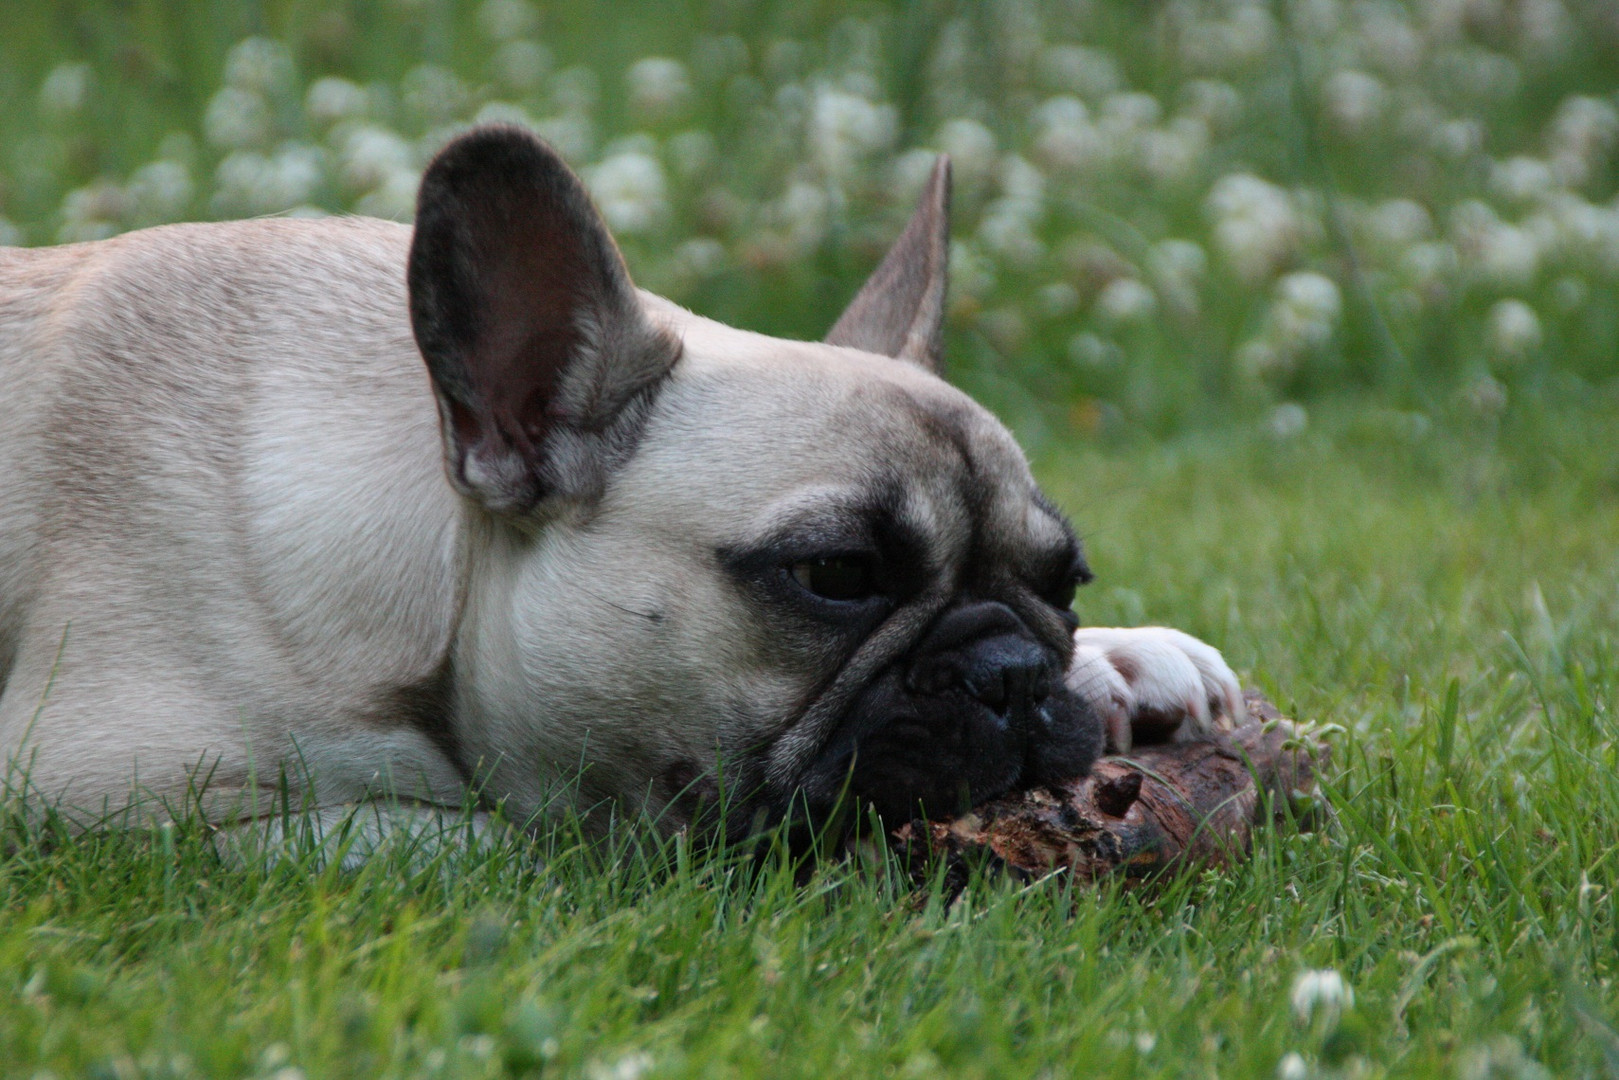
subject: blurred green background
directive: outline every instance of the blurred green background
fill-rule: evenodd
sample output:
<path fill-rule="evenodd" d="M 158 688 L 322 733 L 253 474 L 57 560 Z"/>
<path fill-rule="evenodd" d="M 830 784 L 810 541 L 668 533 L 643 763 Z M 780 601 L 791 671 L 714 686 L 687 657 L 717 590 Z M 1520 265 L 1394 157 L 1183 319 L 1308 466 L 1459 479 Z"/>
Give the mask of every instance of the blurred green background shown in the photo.
<path fill-rule="evenodd" d="M 421 165 L 454 131 L 480 119 L 518 120 L 548 135 L 589 180 L 642 284 L 714 317 L 777 334 L 819 336 L 899 229 L 934 151 L 953 154 L 958 182 L 950 367 L 953 378 L 1007 417 L 1031 446 L 1164 435 L 1236 416 L 1290 438 L 1324 395 L 1361 395 L 1384 438 L 1421 441 L 1435 423 L 1492 423 L 1516 403 L 1619 395 L 1619 152 L 1619 6 L 1608 0 L 1301 0 L 1291 3 L 917 0 L 911 3 L 698 1 L 560 5 L 513 0 L 31 0 L 0 5 L 0 241 L 33 244 L 89 239 L 168 220 L 356 211 L 406 219 Z"/>

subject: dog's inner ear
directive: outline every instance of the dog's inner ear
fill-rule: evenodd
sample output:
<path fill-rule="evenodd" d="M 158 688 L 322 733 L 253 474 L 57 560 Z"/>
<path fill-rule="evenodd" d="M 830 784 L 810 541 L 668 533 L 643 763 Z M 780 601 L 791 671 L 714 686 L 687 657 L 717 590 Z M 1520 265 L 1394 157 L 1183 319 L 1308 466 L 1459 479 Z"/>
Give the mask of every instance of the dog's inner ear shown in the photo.
<path fill-rule="evenodd" d="M 476 129 L 449 144 L 428 167 L 421 185 L 408 274 L 412 325 L 438 397 L 450 477 L 457 488 L 500 514 L 525 514 L 552 497 L 588 499 L 598 496 L 612 471 L 632 453 L 653 396 L 680 352 L 679 341 L 644 314 L 621 256 L 581 183 L 553 151 L 521 128 L 499 126 Z"/>
<path fill-rule="evenodd" d="M 904 231 L 825 338 L 828 344 L 851 347 L 915 362 L 935 372 L 942 366 L 942 337 L 949 255 L 950 162 L 947 156 L 939 156 L 918 205 Z"/>

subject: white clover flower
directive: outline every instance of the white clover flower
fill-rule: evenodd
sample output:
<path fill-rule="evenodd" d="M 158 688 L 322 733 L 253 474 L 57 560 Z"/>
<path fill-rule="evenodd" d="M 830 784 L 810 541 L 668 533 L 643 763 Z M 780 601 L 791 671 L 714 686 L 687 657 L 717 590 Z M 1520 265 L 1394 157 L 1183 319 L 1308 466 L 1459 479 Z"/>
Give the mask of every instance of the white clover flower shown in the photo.
<path fill-rule="evenodd" d="M 1208 271 L 1208 256 L 1202 247 L 1193 241 L 1179 238 L 1168 238 L 1154 245 L 1152 253 L 1152 266 L 1159 275 L 1190 284 L 1202 279 Z"/>
<path fill-rule="evenodd" d="M 976 233 L 981 246 L 1012 265 L 1031 268 L 1045 256 L 1045 248 L 1034 231 L 1045 215 L 1045 177 L 1036 167 L 1019 155 L 1009 154 L 1002 158 L 998 170 L 998 180 L 1002 195 L 986 207 Z"/>
<path fill-rule="evenodd" d="M 1422 288 L 1431 288 L 1443 284 L 1456 276 L 1460 268 L 1460 260 L 1454 247 L 1444 241 L 1430 241 L 1414 244 L 1407 248 L 1401 257 L 1400 269 L 1414 284 Z"/>
<path fill-rule="evenodd" d="M 1208 270 L 1208 257 L 1202 248 L 1193 241 L 1171 237 L 1153 246 L 1148 264 L 1153 274 L 1157 288 L 1167 304 L 1183 316 L 1196 315 L 1200 306 L 1198 287 Z"/>
<path fill-rule="evenodd" d="M 1527 52 L 1542 62 L 1557 60 L 1567 54 L 1571 40 L 1577 33 L 1574 22 L 1561 0 L 1525 0 L 1517 6 L 1518 30 Z"/>
<path fill-rule="evenodd" d="M 20 227 L 5 217 L 0 216 L 0 247 L 15 247 L 24 245 L 25 237 Z"/>
<path fill-rule="evenodd" d="M 522 94 L 532 93 L 540 86 L 553 65 L 553 54 L 543 45 L 527 39 L 515 39 L 502 42 L 491 57 L 491 70 L 502 89 Z"/>
<path fill-rule="evenodd" d="M 616 231 L 628 234 L 648 231 L 661 222 L 667 214 L 666 185 L 663 169 L 656 157 L 644 150 L 627 148 L 612 153 L 586 173 L 586 181 L 608 224 Z"/>
<path fill-rule="evenodd" d="M 1491 190 L 1498 196 L 1504 199 L 1517 202 L 1526 202 L 1545 197 L 1557 187 L 1558 181 L 1552 165 L 1538 159 L 1522 155 L 1492 164 L 1489 180 Z"/>
<path fill-rule="evenodd" d="M 949 257 L 949 274 L 953 306 L 975 304 L 977 300 L 993 290 L 996 280 L 993 268 L 971 241 L 951 241 Z"/>
<path fill-rule="evenodd" d="M 1076 44 L 1052 44 L 1041 50 L 1037 62 L 1042 83 L 1051 90 L 1070 92 L 1093 98 L 1099 98 L 1118 89 L 1124 81 L 1118 61 L 1105 51 Z"/>
<path fill-rule="evenodd" d="M 1541 254 L 1540 247 L 1532 233 L 1527 229 L 1503 223 L 1485 230 L 1479 235 L 1476 247 L 1479 274 L 1487 280 L 1501 287 L 1519 287 L 1527 285 L 1535 278 L 1539 268 Z"/>
<path fill-rule="evenodd" d="M 589 1080 L 638 1080 L 651 1070 L 655 1063 L 651 1055 L 643 1052 L 629 1053 L 612 1063 L 592 1062 L 586 1070 Z"/>
<path fill-rule="evenodd" d="M 1586 96 L 1571 96 L 1561 103 L 1551 123 L 1548 139 L 1553 165 L 1561 182 L 1576 187 L 1585 184 L 1604 166 L 1619 137 L 1619 109 L 1607 100 Z"/>
<path fill-rule="evenodd" d="M 1304 406 L 1295 402 L 1285 402 L 1276 406 L 1271 412 L 1265 423 L 1265 429 L 1270 436 L 1279 441 L 1288 441 L 1302 434 L 1308 425 L 1308 415 Z"/>
<path fill-rule="evenodd" d="M 889 148 L 897 134 L 897 115 L 892 105 L 874 102 L 863 96 L 821 83 L 815 90 L 810 107 L 809 135 L 812 152 L 826 174 L 835 178 L 846 177 L 867 155 Z"/>
<path fill-rule="evenodd" d="M 353 191 L 367 191 L 378 187 L 396 173 L 410 169 L 414 163 L 414 155 L 410 146 L 401 136 L 389 129 L 374 125 L 359 125 L 344 129 L 337 140 L 338 173 L 343 183 Z"/>
<path fill-rule="evenodd" d="M 1157 311 L 1157 295 L 1146 285 L 1134 278 L 1122 277 L 1109 282 L 1098 295 L 1095 304 L 1096 313 L 1108 322 L 1121 325 L 1144 322 Z"/>
<path fill-rule="evenodd" d="M 823 186 L 799 179 L 789 184 L 786 190 L 774 206 L 774 216 L 784 227 L 791 243 L 798 252 L 806 252 L 818 246 L 826 236 L 833 210 L 833 201 Z"/>
<path fill-rule="evenodd" d="M 69 191 L 64 197 L 60 211 L 62 217 L 66 223 L 113 223 L 122 221 L 130 212 L 130 200 L 126 191 L 117 184 L 103 180 Z"/>
<path fill-rule="evenodd" d="M 680 115 L 689 104 L 691 97 L 690 79 L 685 65 L 671 58 L 654 56 L 640 59 L 630 66 L 626 74 L 629 106 L 643 117 L 655 120 L 668 119 Z"/>
<path fill-rule="evenodd" d="M 1109 95 L 1101 104 L 1099 109 L 1098 128 L 1106 135 L 1112 137 L 1122 137 L 1157 124 L 1162 115 L 1162 106 L 1153 95 L 1143 92 L 1120 92 Z"/>
<path fill-rule="evenodd" d="M 525 0 L 487 0 L 478 7 L 477 18 L 480 29 L 491 41 L 502 42 L 532 34 L 539 26 L 539 16 L 535 8 Z"/>
<path fill-rule="evenodd" d="M 83 63 L 64 63 L 52 68 L 43 81 L 39 93 L 39 105 L 42 112 L 51 117 L 60 118 L 71 116 L 81 111 L 88 102 L 93 84 L 93 73 L 90 65 Z"/>
<path fill-rule="evenodd" d="M 1393 252 L 1405 249 L 1418 242 L 1428 239 L 1432 234 L 1434 225 L 1432 216 L 1424 206 L 1410 199 L 1396 198 L 1380 202 L 1365 212 L 1362 222 L 1374 243 L 1385 250 Z"/>
<path fill-rule="evenodd" d="M 282 212 L 309 201 L 324 179 L 324 157 L 319 149 L 308 144 L 287 143 L 270 156 L 251 151 L 235 151 L 222 160 L 216 172 L 212 206 L 217 213 L 257 215 Z"/>
<path fill-rule="evenodd" d="M 267 141 L 271 133 L 271 116 L 269 108 L 262 95 L 252 90 L 234 86 L 225 86 L 213 95 L 206 109 L 203 123 L 205 136 L 211 145 L 226 150 L 246 148 L 260 145 Z"/>
<path fill-rule="evenodd" d="M 997 161 L 998 148 L 995 136 L 985 125 L 973 119 L 957 117 L 946 121 L 940 128 L 935 138 L 937 148 L 951 157 L 953 170 L 960 184 L 971 186 L 983 182 L 991 173 Z"/>
<path fill-rule="evenodd" d="M 227 53 L 224 71 L 224 84 L 233 87 L 269 97 L 285 93 L 292 87 L 295 76 L 291 53 L 282 43 L 263 37 L 250 37 L 235 44 Z"/>
<path fill-rule="evenodd" d="M 1302 1055 L 1295 1051 L 1290 1051 L 1279 1060 L 1276 1074 L 1278 1080 L 1308 1080 L 1311 1074 L 1309 1067 Z"/>
<path fill-rule="evenodd" d="M 522 106 L 509 102 L 496 100 L 487 102 L 478 109 L 472 120 L 473 124 L 505 124 L 532 129 L 535 121 Z"/>
<path fill-rule="evenodd" d="M 916 148 L 903 152 L 893 159 L 890 168 L 892 180 L 887 193 L 892 201 L 912 205 L 926 183 L 939 158 L 939 154 L 922 148 Z"/>
<path fill-rule="evenodd" d="M 1420 63 L 1425 45 L 1423 35 L 1410 25 L 1403 8 L 1392 6 L 1365 7 L 1358 13 L 1361 19 L 1360 38 L 1363 44 L 1362 53 L 1368 62 L 1388 73 L 1404 76 L 1412 74 Z"/>
<path fill-rule="evenodd" d="M 1142 171 L 1155 180 L 1166 183 L 1180 183 L 1190 178 L 1207 157 L 1209 138 L 1207 126 L 1201 120 L 1191 117 L 1178 117 L 1166 128 L 1157 128 L 1142 132 L 1138 137 L 1137 154 Z"/>
<path fill-rule="evenodd" d="M 170 160 L 158 160 L 142 166 L 133 173 L 126 187 L 131 207 L 131 217 L 134 222 L 144 225 L 164 223 L 179 220 L 185 216 L 194 195 L 194 186 L 190 170 L 181 162 Z"/>
<path fill-rule="evenodd" d="M 1330 341 L 1337 328 L 1342 312 L 1342 302 L 1339 288 L 1330 278 L 1315 272 L 1296 272 L 1284 276 L 1277 284 L 1276 301 L 1271 311 L 1272 323 L 1277 342 L 1285 348 L 1297 352 L 1323 347 Z"/>
<path fill-rule="evenodd" d="M 365 116 L 369 107 L 369 97 L 363 88 L 349 80 L 336 77 L 324 77 L 311 84 L 305 96 L 304 109 L 309 119 L 320 125 L 330 125 L 343 121 L 359 120 Z"/>
<path fill-rule="evenodd" d="M 1505 363 L 1520 361 L 1538 350 L 1542 342 L 1543 336 L 1540 320 L 1533 308 L 1521 300 L 1509 298 L 1496 302 L 1490 310 L 1488 317 L 1488 339 L 1492 357 Z"/>
<path fill-rule="evenodd" d="M 1206 207 L 1215 219 L 1214 242 L 1240 278 L 1253 285 L 1262 281 L 1299 253 L 1311 226 L 1286 191 L 1252 174 L 1238 173 L 1228 175 L 1217 181 L 1206 201 Z"/>
<path fill-rule="evenodd" d="M 1495 210 L 1488 204 L 1480 200 L 1470 199 L 1456 204 L 1450 209 L 1449 220 L 1450 231 L 1460 244 L 1473 242 L 1486 231 L 1499 225 L 1500 219 Z"/>
<path fill-rule="evenodd" d="M 980 221 L 976 234 L 977 240 L 983 247 L 1011 265 L 1022 267 L 1033 267 L 1044 257 L 1045 247 L 1035 233 L 1032 221 L 1012 200 L 1000 199 L 991 204 Z"/>
<path fill-rule="evenodd" d="M 1387 99 L 1387 93 L 1382 83 L 1372 75 L 1352 68 L 1335 72 L 1327 81 L 1325 87 L 1325 110 L 1335 129 L 1342 134 L 1354 138 L 1364 136 L 1375 128 L 1383 116 Z"/>
<path fill-rule="evenodd" d="M 556 149 L 561 156 L 569 160 L 585 160 L 592 155 L 595 145 L 595 129 L 589 117 L 578 113 L 566 113 L 561 115 L 538 119 L 533 126 L 535 133 Z"/>
<path fill-rule="evenodd" d="M 1335 1023 L 1339 1015 L 1354 1004 L 1353 990 L 1338 971 L 1331 969 L 1301 971 L 1294 981 L 1290 998 L 1295 1020 L 1302 1025 L 1309 1024 L 1319 1013 L 1330 1024 Z"/>
<path fill-rule="evenodd" d="M 1033 116 L 1035 130 L 1034 149 L 1039 158 L 1051 168 L 1058 170 L 1080 170 L 1103 160 L 1109 155 L 1109 147 L 1091 122 L 1088 108 L 1076 97 L 1063 95 L 1047 100 L 1036 109 Z"/>
<path fill-rule="evenodd" d="M 398 221 L 408 221 L 413 218 L 421 176 L 419 172 L 409 168 L 401 168 L 391 172 L 372 190 L 363 195 L 354 205 L 355 211 L 363 215 Z"/>
<path fill-rule="evenodd" d="M 461 79 L 449 70 L 436 64 L 424 63 L 411 68 L 401 80 L 402 100 L 407 111 L 429 123 L 442 124 L 457 118 L 465 109 L 470 97 L 468 89 Z"/>
<path fill-rule="evenodd" d="M 1491 1037 L 1487 1041 L 1464 1048 L 1457 1056 L 1457 1077 L 1461 1080 L 1550 1080 L 1553 1074 L 1537 1061 L 1527 1055 L 1515 1038 L 1504 1034 Z"/>
<path fill-rule="evenodd" d="M 1435 152 L 1445 158 L 1458 161 L 1480 153 L 1484 145 L 1485 129 L 1482 121 L 1470 117 L 1443 122 L 1431 132 L 1430 145 Z"/>
<path fill-rule="evenodd" d="M 1619 272 L 1619 204 L 1594 205 L 1577 196 L 1564 194 L 1551 201 L 1550 212 L 1558 230 L 1560 247 L 1572 258 L 1592 261 L 1608 273 Z"/>
<path fill-rule="evenodd" d="M 997 178 L 1004 198 L 1017 204 L 1020 209 L 1031 216 L 1037 216 L 1043 212 L 1046 187 L 1046 180 L 1042 172 L 1025 158 L 1015 154 L 1008 154 L 1000 160 Z"/>
<path fill-rule="evenodd" d="M 1181 35 L 1179 42 L 1183 57 L 1191 68 L 1206 72 L 1215 72 L 1244 68 L 1262 61 L 1273 51 L 1277 34 L 1276 20 L 1263 4 L 1249 2 L 1236 4 L 1225 18 L 1204 23 L 1197 27 L 1198 32 Z"/>

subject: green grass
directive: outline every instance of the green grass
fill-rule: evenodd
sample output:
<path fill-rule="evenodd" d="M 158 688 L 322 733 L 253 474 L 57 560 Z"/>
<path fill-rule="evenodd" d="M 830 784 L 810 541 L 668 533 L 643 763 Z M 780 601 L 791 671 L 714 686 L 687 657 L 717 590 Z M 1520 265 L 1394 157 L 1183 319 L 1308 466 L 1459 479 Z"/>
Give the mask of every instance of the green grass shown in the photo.
<path fill-rule="evenodd" d="M 1483 1075 L 1619 1075 L 1619 926 L 1613 893 L 1619 881 L 1619 471 L 1600 439 L 1619 419 L 1619 403 L 1523 414 L 1491 432 L 1456 418 L 1409 442 L 1394 438 L 1399 422 L 1359 405 L 1324 410 L 1301 439 L 1250 433 L 1108 448 L 1080 442 L 1040 463 L 1049 487 L 1084 523 L 1100 578 L 1081 599 L 1088 620 L 1174 622 L 1220 643 L 1239 667 L 1302 717 L 1344 725 L 1330 782 L 1339 827 L 1323 835 L 1264 834 L 1252 863 L 1139 894 L 977 878 L 953 908 L 875 871 L 830 864 L 802 885 L 778 859 L 748 873 L 730 855 L 695 853 L 632 828 L 606 847 L 580 847 L 562 827 L 530 847 L 514 842 L 426 866 L 388 857 L 351 873 L 290 859 L 267 869 L 223 864 L 199 835 L 121 833 L 26 845 L 0 860 L 0 1075 L 146 1075 L 471 1076 L 512 1074 L 690 1076 L 1272 1076 L 1286 1053 L 1347 1076 Z M 1296 1021 L 1288 998 L 1298 973 L 1336 968 L 1355 993 L 1342 1021 Z"/>

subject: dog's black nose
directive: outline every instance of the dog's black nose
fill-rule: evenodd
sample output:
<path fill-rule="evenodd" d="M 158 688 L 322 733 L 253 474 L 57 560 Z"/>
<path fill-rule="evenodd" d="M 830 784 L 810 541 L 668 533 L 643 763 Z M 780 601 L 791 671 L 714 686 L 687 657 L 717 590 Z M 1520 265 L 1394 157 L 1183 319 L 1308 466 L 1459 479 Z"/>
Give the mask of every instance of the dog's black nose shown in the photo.
<path fill-rule="evenodd" d="M 1049 695 L 1057 672 L 1054 658 L 1034 640 L 1013 612 L 1000 603 L 984 602 L 964 605 L 946 613 L 923 639 L 907 679 L 911 690 L 934 695 L 961 689 L 997 714 L 1010 717 L 1023 716 Z"/>
<path fill-rule="evenodd" d="M 965 650 L 960 671 L 962 685 L 977 700 L 998 714 L 1021 716 L 1050 694 L 1052 665 L 1046 651 L 1028 638 L 1010 635 L 998 635 L 977 642 Z"/>

